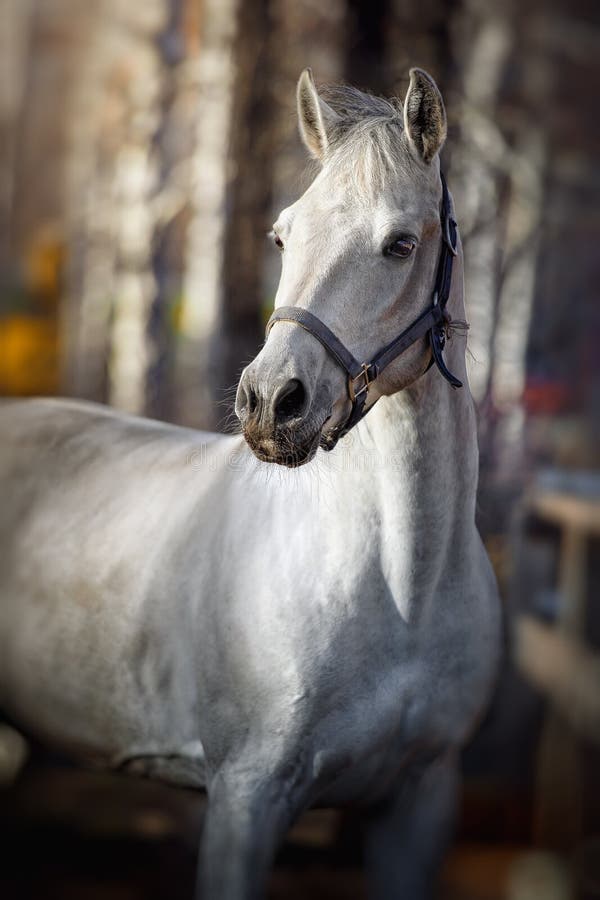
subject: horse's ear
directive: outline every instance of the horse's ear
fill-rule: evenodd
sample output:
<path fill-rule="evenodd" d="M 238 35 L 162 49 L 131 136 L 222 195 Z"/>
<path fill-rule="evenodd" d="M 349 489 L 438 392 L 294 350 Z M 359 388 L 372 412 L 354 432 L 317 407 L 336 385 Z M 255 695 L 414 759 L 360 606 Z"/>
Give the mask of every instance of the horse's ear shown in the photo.
<path fill-rule="evenodd" d="M 312 156 L 323 162 L 329 143 L 328 135 L 339 120 L 339 116 L 329 105 L 319 97 L 311 71 L 308 67 L 302 73 L 297 84 L 297 102 L 300 133 L 307 148 Z"/>
<path fill-rule="evenodd" d="M 441 149 L 446 138 L 447 129 L 445 109 L 441 94 L 434 80 L 424 71 L 414 67 L 410 72 L 410 83 L 404 102 L 404 123 L 405 133 L 413 150 L 420 160 L 428 164 Z"/>

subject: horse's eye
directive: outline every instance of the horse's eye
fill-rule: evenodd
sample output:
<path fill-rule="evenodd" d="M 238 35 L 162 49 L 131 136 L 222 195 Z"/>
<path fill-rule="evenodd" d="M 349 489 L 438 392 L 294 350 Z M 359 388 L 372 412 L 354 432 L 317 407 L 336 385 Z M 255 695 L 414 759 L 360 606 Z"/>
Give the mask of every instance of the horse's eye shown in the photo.
<path fill-rule="evenodd" d="M 282 240 L 279 235 L 275 232 L 271 230 L 270 234 L 276 247 L 281 251 L 284 249 L 284 244 Z"/>
<path fill-rule="evenodd" d="M 389 255 L 401 258 L 408 258 L 415 248 L 416 244 L 415 240 L 410 237 L 401 237 L 393 240 L 384 250 L 385 255 Z"/>

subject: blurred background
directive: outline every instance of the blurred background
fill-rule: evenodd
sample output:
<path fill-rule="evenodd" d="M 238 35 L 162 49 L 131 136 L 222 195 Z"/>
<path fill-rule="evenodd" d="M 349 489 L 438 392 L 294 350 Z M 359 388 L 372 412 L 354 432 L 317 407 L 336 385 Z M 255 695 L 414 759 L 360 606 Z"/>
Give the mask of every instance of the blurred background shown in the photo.
<path fill-rule="evenodd" d="M 0 0 L 0 395 L 61 394 L 104 402 L 125 410 L 202 428 L 225 429 L 238 373 L 259 347 L 276 288 L 280 260 L 265 236 L 277 212 L 307 186 L 311 170 L 297 134 L 294 91 L 299 72 L 309 64 L 318 82 L 346 81 L 385 95 L 405 95 L 410 65 L 424 67 L 436 78 L 445 98 L 450 123 L 444 165 L 455 202 L 465 251 L 472 389 L 478 410 L 481 454 L 479 524 L 498 576 L 506 612 L 506 655 L 496 699 L 464 759 L 465 781 L 461 821 L 440 889 L 443 900 L 555 900 L 600 897 L 600 409 L 600 113 L 600 7 L 590 0 L 226 0 Z M 189 898 L 203 804 L 194 794 L 116 777 L 82 772 L 24 745 L 16 734 L 0 724 L 0 895 L 5 898 Z M 283 849 L 273 880 L 273 897 L 363 898 L 360 872 L 360 821 L 325 811 L 305 816 Z"/>

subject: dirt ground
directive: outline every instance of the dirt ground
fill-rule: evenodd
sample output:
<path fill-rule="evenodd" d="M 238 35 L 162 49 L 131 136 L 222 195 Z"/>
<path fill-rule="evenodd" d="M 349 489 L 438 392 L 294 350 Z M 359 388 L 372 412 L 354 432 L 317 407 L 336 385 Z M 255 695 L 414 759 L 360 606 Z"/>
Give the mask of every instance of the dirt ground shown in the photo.
<path fill-rule="evenodd" d="M 134 778 L 79 770 L 61 765 L 36 762 L 27 766 L 15 784 L 0 794 L 0 898 L 9 900 L 190 900 L 193 890 L 196 854 L 205 806 L 204 795 Z M 362 871 L 359 821 L 325 809 L 306 814 L 292 831 L 278 857 L 271 882 L 269 900 L 364 900 L 366 895 Z M 505 900 L 512 865 L 519 848 L 489 843 L 462 843 L 456 845 L 447 860 L 438 900 Z"/>

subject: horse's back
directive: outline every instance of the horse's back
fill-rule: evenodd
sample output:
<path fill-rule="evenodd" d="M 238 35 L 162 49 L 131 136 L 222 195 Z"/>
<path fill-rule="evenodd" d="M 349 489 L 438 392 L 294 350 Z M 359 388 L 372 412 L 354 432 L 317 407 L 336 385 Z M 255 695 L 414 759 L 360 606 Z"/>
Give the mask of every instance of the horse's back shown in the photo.
<path fill-rule="evenodd" d="M 58 551 L 62 540 L 83 541 L 91 529 L 100 544 L 107 529 L 118 529 L 120 521 L 138 516 L 143 521 L 153 509 L 158 515 L 161 505 L 168 505 L 168 491 L 174 481 L 185 478 L 194 433 L 167 425 L 120 414 L 100 405 L 68 400 L 37 399 L 4 404 L 0 408 L 0 547 L 5 563 L 3 570 L 7 573 L 11 549 L 16 554 Z"/>
<path fill-rule="evenodd" d="M 16 469 L 25 471 L 31 462 L 42 458 L 46 464 L 72 470 L 74 464 L 78 467 L 83 463 L 99 463 L 123 459 L 122 453 L 161 442 L 163 449 L 169 446 L 186 446 L 200 440 L 207 443 L 219 437 L 178 427 L 166 423 L 125 414 L 100 404 L 83 401 L 55 398 L 35 398 L 23 400 L 1 400 L 0 405 L 0 478 Z M 44 473 L 37 472 L 38 481 L 44 480 Z"/>
<path fill-rule="evenodd" d="M 87 573 L 90 583 L 126 558 L 130 574 L 143 581 L 136 567 L 137 557 L 146 572 L 151 566 L 150 549 L 155 557 L 161 541 L 170 537 L 211 490 L 210 466 L 199 472 L 193 461 L 206 445 L 217 444 L 224 438 L 115 412 L 100 405 L 74 401 L 42 399 L 0 405 L 0 551 L 4 563 L 0 571 L 0 597 L 6 582 L 20 573 L 31 583 L 31 569 L 39 565 L 39 583 L 53 584 L 53 578 L 65 578 L 70 571 L 83 571 L 86 557 L 91 567 Z"/>
<path fill-rule="evenodd" d="M 45 398 L 21 401 L 3 401 L 0 405 L 0 481 L 2 492 L 0 511 L 0 528 L 13 529 L 17 512 L 31 509 L 31 503 L 41 506 L 48 495 L 58 502 L 84 488 L 88 511 L 92 508 L 99 489 L 106 491 L 107 481 L 113 486 L 108 494 L 114 494 L 116 485 L 137 489 L 141 477 L 149 484 L 159 479 L 166 485 L 193 472 L 193 462 L 200 449 L 224 441 L 221 436 L 194 431 L 165 423 L 124 414 L 101 405 L 82 401 Z M 196 471 L 195 484 L 201 487 L 201 481 Z"/>

